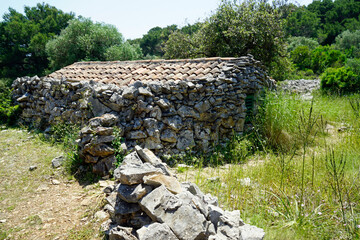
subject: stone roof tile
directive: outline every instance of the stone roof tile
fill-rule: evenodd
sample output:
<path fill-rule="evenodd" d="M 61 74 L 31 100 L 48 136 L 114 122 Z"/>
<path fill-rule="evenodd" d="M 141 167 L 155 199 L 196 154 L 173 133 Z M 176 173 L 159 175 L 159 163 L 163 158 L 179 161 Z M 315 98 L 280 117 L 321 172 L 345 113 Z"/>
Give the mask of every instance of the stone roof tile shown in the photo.
<path fill-rule="evenodd" d="M 223 68 L 242 62 L 256 61 L 250 56 L 245 57 L 235 58 L 222 58 L 218 57 L 210 58 L 188 59 L 172 60 L 164 60 L 160 59 L 154 60 L 126 61 L 100 62 L 78 62 L 50 74 L 49 76 L 55 78 L 64 78 L 73 81 L 89 81 L 91 80 L 100 82 L 111 83 L 119 85 L 127 85 L 138 80 L 143 81 L 182 80 L 193 80 L 203 78 L 204 76 L 216 78 L 220 74 L 223 72 Z"/>

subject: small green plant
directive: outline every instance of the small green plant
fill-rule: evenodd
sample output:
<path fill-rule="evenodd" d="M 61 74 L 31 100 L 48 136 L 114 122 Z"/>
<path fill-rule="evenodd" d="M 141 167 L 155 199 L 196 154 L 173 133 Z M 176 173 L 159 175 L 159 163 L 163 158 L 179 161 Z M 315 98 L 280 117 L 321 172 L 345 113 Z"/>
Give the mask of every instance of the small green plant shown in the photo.
<path fill-rule="evenodd" d="M 28 216 L 30 217 L 26 218 L 26 223 L 27 221 L 28 225 L 32 226 L 41 225 L 42 223 L 42 222 L 41 218 L 37 215 L 31 215 L 33 216 Z"/>
<path fill-rule="evenodd" d="M 113 133 L 115 138 L 112 142 L 112 145 L 115 151 L 115 156 L 116 160 L 115 167 L 117 168 L 122 162 L 124 158 L 124 153 L 122 148 L 121 145 L 123 141 L 123 139 L 121 136 L 122 131 L 120 128 L 116 127 L 114 129 L 114 133 Z"/>

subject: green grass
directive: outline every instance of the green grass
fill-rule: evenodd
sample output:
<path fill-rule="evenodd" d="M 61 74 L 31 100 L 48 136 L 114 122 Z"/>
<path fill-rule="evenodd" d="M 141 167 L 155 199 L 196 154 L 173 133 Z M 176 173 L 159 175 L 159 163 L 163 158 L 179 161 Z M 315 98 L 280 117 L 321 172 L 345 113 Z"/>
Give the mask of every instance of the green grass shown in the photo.
<path fill-rule="evenodd" d="M 221 205 L 228 209 L 239 209 L 245 222 L 264 228 L 267 234 L 265 239 L 360 239 L 360 122 L 350 105 L 349 98 L 360 99 L 360 94 L 344 97 L 315 94 L 311 115 L 314 125 L 308 129 L 308 138 L 303 137 L 309 125 L 311 102 L 302 100 L 295 96 L 269 94 L 261 113 L 261 119 L 254 122 L 258 132 L 245 138 L 253 147 L 260 144 L 264 147 L 247 157 L 247 164 L 240 164 L 235 157 L 231 165 L 225 168 L 221 166 L 203 168 L 201 164 L 194 170 L 189 169 L 186 173 L 186 177 L 199 185 L 202 190 L 217 196 Z M 220 181 L 209 181 L 208 178 L 219 176 Z M 336 130 L 344 125 L 348 127 L 340 133 Z M 250 178 L 250 184 L 245 183 L 244 178 Z"/>

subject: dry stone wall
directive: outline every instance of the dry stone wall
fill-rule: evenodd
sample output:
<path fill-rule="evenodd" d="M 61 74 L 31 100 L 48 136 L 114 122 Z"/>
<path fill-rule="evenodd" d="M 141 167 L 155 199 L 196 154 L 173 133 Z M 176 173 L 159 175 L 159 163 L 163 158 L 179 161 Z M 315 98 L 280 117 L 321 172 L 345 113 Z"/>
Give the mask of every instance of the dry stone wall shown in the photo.
<path fill-rule="evenodd" d="M 127 86 L 120 86 L 112 84 L 104 84 L 93 81 L 76 81 L 46 77 L 25 77 L 16 79 L 13 85 L 13 97 L 22 108 L 22 121 L 44 129 L 51 125 L 63 122 L 68 123 L 79 123 L 90 128 L 82 130 L 79 145 L 85 159 L 90 163 L 95 164 L 102 159 L 112 157 L 111 143 L 113 128 L 118 128 L 128 147 L 132 148 L 137 144 L 154 151 L 157 155 L 172 154 L 177 154 L 188 148 L 194 148 L 206 151 L 209 147 L 220 140 L 225 141 L 234 133 L 242 133 L 247 112 L 245 101 L 248 95 L 258 95 L 263 89 L 273 87 L 273 83 L 259 63 L 249 56 L 237 61 L 229 62 L 215 79 L 211 76 L 199 78 L 195 80 L 137 81 Z"/>

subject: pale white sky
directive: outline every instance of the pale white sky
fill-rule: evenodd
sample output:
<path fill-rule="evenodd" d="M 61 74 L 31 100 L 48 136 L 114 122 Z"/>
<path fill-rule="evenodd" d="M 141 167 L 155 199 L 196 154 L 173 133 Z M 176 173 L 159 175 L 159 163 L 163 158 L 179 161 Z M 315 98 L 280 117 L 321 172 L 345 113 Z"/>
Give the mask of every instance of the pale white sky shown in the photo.
<path fill-rule="evenodd" d="M 34 7 L 37 3 L 45 2 L 65 12 L 73 12 L 78 16 L 80 15 L 84 17 L 90 18 L 94 21 L 115 25 L 126 39 L 132 39 L 140 37 L 152 28 L 157 26 L 164 27 L 173 24 L 181 26 L 201 20 L 209 16 L 217 7 L 221 0 L 129 0 L 42 0 L 0 0 L 0 14 L 1 20 L 4 13 L 8 12 L 8 8 L 11 7 L 22 13 L 25 6 Z M 298 0 L 297 2 L 302 5 L 309 4 L 313 0 Z"/>

